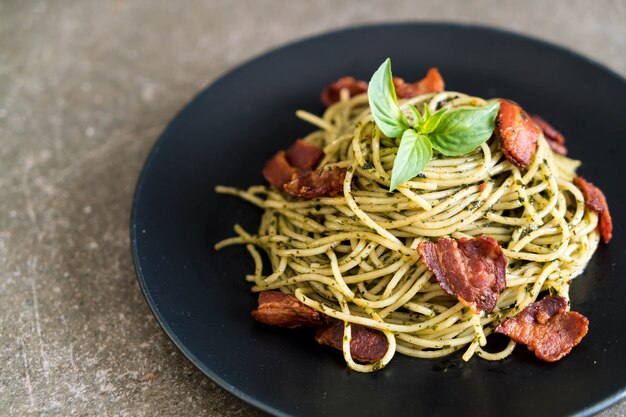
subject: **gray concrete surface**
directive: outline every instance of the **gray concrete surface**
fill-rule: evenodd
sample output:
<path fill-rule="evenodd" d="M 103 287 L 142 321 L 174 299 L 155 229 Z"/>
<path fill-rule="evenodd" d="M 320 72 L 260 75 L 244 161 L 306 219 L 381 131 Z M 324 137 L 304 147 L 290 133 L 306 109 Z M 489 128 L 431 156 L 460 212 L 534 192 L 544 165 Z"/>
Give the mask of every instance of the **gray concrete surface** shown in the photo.
<path fill-rule="evenodd" d="M 511 29 L 564 45 L 599 61 L 626 76 L 626 3 L 622 1 L 415 1 L 204 1 L 186 2 L 137 0 L 76 1 L 0 1 L 0 415 L 207 415 L 218 416 L 263 415 L 210 382 L 177 351 L 155 322 L 136 284 L 129 248 L 128 223 L 133 188 L 144 159 L 156 137 L 178 110 L 201 88 L 242 61 L 278 45 L 316 33 L 357 23 L 396 20 L 447 20 L 480 23 Z M 602 417 L 626 416 L 625 401 L 603 413 Z"/>

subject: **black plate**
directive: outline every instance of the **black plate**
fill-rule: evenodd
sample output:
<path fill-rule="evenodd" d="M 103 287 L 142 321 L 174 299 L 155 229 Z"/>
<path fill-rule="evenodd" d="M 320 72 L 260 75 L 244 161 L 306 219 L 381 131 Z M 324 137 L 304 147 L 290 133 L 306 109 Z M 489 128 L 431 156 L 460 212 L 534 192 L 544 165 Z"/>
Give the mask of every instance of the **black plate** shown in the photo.
<path fill-rule="evenodd" d="M 352 415 L 367 416 L 396 415 L 556 416 L 591 415 L 624 397 L 626 390 L 626 287 L 624 223 L 623 159 L 626 154 L 626 82 L 614 73 L 570 51 L 516 34 L 474 26 L 408 23 L 354 28 L 322 35 L 277 49 L 231 71 L 196 97 L 173 121 L 159 139 L 147 161 L 137 185 L 132 216 L 132 246 L 139 282 L 159 323 L 184 354 L 211 379 L 235 395 L 264 410 L 279 415 L 310 416 Z M 243 276 L 254 268 L 243 247 L 214 252 L 213 244 L 231 234 L 235 222 L 255 231 L 261 211 L 235 198 L 214 194 L 217 183 L 242 187 L 263 183 L 261 169 L 267 158 L 313 128 L 293 115 L 298 108 L 321 114 L 320 91 L 329 82 L 347 74 L 366 80 L 387 56 L 392 58 L 394 74 L 410 80 L 420 77 L 430 65 L 440 68 L 448 88 L 484 97 L 509 97 L 556 125 L 566 135 L 571 156 L 585 160 L 580 173 L 606 191 L 617 232 L 610 245 L 601 245 L 584 275 L 576 280 L 572 293 L 573 309 L 590 317 L 590 333 L 569 357 L 554 364 L 541 363 L 522 346 L 503 362 L 489 362 L 476 358 L 461 368 L 456 361 L 417 360 L 397 355 L 389 366 L 380 372 L 365 375 L 347 370 L 339 352 L 316 344 L 307 330 L 291 331 L 260 326 L 249 316 L 256 303 Z"/>

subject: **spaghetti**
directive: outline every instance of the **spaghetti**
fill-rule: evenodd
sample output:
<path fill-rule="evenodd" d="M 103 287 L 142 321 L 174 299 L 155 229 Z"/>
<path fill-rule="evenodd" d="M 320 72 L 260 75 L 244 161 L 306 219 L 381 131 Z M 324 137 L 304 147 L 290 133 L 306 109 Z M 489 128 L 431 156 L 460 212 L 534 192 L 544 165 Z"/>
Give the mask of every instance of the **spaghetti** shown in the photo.
<path fill-rule="evenodd" d="M 514 316 L 536 300 L 543 290 L 568 298 L 570 281 L 582 273 L 599 242 L 597 213 L 585 207 L 585 198 L 573 182 L 579 162 L 554 153 L 541 134 L 534 158 L 525 170 L 521 170 L 504 157 L 498 141 L 492 138 L 468 154 L 457 157 L 434 156 L 420 175 L 389 193 L 390 177 L 399 141 L 384 137 L 373 121 L 365 94 L 350 98 L 344 89 L 340 101 L 328 108 L 322 118 L 300 110 L 296 115 L 319 128 L 303 139 L 324 148 L 324 157 L 319 166 L 347 168 L 343 186 L 343 195 L 296 202 L 271 187 L 253 186 L 245 190 L 217 186 L 216 192 L 243 198 L 264 210 L 259 230 L 254 235 L 235 225 L 236 236 L 217 243 L 216 250 L 235 244 L 245 244 L 255 263 L 255 272 L 246 277 L 255 292 L 277 290 L 294 295 L 307 306 L 344 322 L 343 354 L 349 368 L 366 373 L 387 365 L 396 352 L 418 358 L 438 358 L 463 349 L 463 359 L 467 361 L 474 355 L 490 360 L 502 359 L 511 353 L 516 343 L 512 341 L 501 351 L 491 352 L 486 349 L 486 337 L 504 320 Z M 494 311 L 476 313 L 452 296 L 446 294 L 415 251 L 420 242 L 443 237 L 469 238 L 489 235 L 497 240 L 508 260 L 505 290 L 501 292 Z M 350 352 L 351 324 L 358 324 L 382 331 L 389 341 L 389 349 L 382 359 L 372 365 L 354 362 Z M 422 95 L 400 102 L 403 112 L 413 103 L 421 112 L 427 105 L 432 113 L 442 108 L 484 107 L 489 101 L 456 92 L 445 91 Z M 263 259 L 258 249 L 262 249 L 270 260 L 271 274 L 266 274 Z"/>

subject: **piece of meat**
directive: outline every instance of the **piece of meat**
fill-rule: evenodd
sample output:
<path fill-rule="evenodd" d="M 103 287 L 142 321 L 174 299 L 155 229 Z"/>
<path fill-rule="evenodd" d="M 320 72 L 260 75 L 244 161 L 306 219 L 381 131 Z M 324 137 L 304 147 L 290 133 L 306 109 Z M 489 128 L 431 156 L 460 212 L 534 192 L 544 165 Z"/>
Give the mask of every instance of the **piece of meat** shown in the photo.
<path fill-rule="evenodd" d="M 611 240 L 613 227 L 612 224 L 612 218 L 610 214 L 607 201 L 602 191 L 592 183 L 579 176 L 574 178 L 574 184 L 583 192 L 587 207 L 595 211 L 599 214 L 599 225 L 600 233 L 604 242 L 607 243 Z"/>
<path fill-rule="evenodd" d="M 290 328 L 294 328 L 302 326 L 319 326 L 323 324 L 326 316 L 301 302 L 295 296 L 276 291 L 266 291 L 260 293 L 258 301 L 259 305 L 257 310 L 252 311 L 252 315 L 256 320 L 269 325 Z"/>
<path fill-rule="evenodd" d="M 564 136 L 549 123 L 539 116 L 537 115 L 532 115 L 531 117 L 532 119 L 542 131 L 544 136 L 552 150 L 556 153 L 563 155 L 567 155 L 567 149 L 565 146 L 565 140 Z"/>
<path fill-rule="evenodd" d="M 279 151 L 264 165 L 263 174 L 267 181 L 277 189 L 285 192 L 293 197 L 306 200 L 320 197 L 335 196 L 342 192 L 346 169 L 342 168 L 328 168 L 323 167 L 313 170 L 323 158 L 324 154 L 323 149 L 299 139 L 286 151 Z"/>
<path fill-rule="evenodd" d="M 413 83 L 408 83 L 399 77 L 393 77 L 393 81 L 397 97 L 402 99 L 409 98 L 428 93 L 444 91 L 445 86 L 444 81 L 437 68 L 430 68 L 424 78 Z M 350 97 L 367 92 L 368 84 L 369 83 L 349 77 L 343 77 L 327 86 L 322 92 L 321 99 L 324 105 L 329 106 L 339 101 L 341 89 L 347 89 Z"/>
<path fill-rule="evenodd" d="M 366 363 L 373 363 L 379 360 L 384 356 L 388 349 L 388 342 L 386 337 L 382 332 L 357 324 L 351 324 L 351 333 L 350 352 L 353 358 L 359 362 Z M 330 319 L 327 324 L 318 328 L 315 337 L 317 342 L 321 344 L 328 345 L 337 349 L 342 350 L 342 346 L 344 333 L 344 324 L 341 320 Z"/>
<path fill-rule="evenodd" d="M 290 181 L 293 175 L 297 171 L 287 160 L 285 151 L 280 151 L 275 154 L 273 158 L 266 162 L 263 171 L 264 178 L 277 189 L 282 190 L 283 185 Z"/>
<path fill-rule="evenodd" d="M 445 84 L 443 79 L 437 68 L 430 68 L 424 78 L 413 83 L 406 83 L 401 77 L 393 77 L 393 81 L 397 97 L 401 99 L 415 97 L 424 94 L 444 91 L 445 87 Z"/>
<path fill-rule="evenodd" d="M 547 142 L 550 147 L 552 150 L 554 152 L 561 155 L 567 155 L 568 150 L 566 146 L 550 140 L 548 138 Z"/>
<path fill-rule="evenodd" d="M 549 362 L 557 361 L 569 353 L 573 347 L 577 345 L 587 333 L 589 321 L 586 317 L 576 312 L 566 311 L 567 301 L 564 297 L 549 296 L 528 306 L 516 316 L 508 319 L 496 328 L 495 331 L 511 337 L 515 342 L 525 344 L 539 359 Z"/>
<path fill-rule="evenodd" d="M 340 91 L 343 89 L 347 89 L 350 97 L 367 92 L 368 83 L 361 80 L 357 80 L 350 76 L 346 76 L 330 84 L 322 91 L 321 98 L 322 103 L 327 107 L 338 102 L 340 99 Z"/>
<path fill-rule="evenodd" d="M 337 195 L 342 192 L 346 169 L 342 168 L 326 169 L 322 168 L 315 171 L 308 170 L 304 171 L 298 171 L 292 178 L 290 182 L 284 184 L 283 188 L 286 193 L 293 197 L 306 200 L 315 198 L 328 196 L 332 197 Z"/>
<path fill-rule="evenodd" d="M 539 132 L 539 128 L 526 113 L 521 107 L 508 100 L 500 99 L 500 106 L 498 114 L 495 121 L 495 133 L 500 143 L 503 153 L 507 159 L 520 168 L 524 168 L 529 165 L 536 151 Z"/>
<path fill-rule="evenodd" d="M 286 158 L 290 165 L 299 170 L 310 170 L 315 169 L 324 156 L 324 150 L 318 146 L 309 143 L 301 139 L 297 139 L 286 151 Z"/>
<path fill-rule="evenodd" d="M 481 311 L 491 312 L 495 308 L 500 292 L 506 288 L 506 267 L 508 261 L 498 243 L 493 237 L 481 236 L 477 238 L 462 238 L 457 240 L 448 238 L 441 238 L 436 244 L 431 242 L 421 242 L 418 246 L 417 250 L 428 269 L 434 273 L 441 287 L 447 294 L 455 296 L 464 304 L 476 312 Z"/>
<path fill-rule="evenodd" d="M 298 300 L 295 296 L 277 291 L 260 292 L 258 301 L 259 307 L 251 313 L 257 321 L 270 325 L 288 328 L 294 328 L 304 326 L 317 328 L 315 337 L 317 342 L 342 350 L 342 345 L 344 326 L 342 321 L 332 318 L 311 308 Z M 383 333 L 354 323 L 351 327 L 352 337 L 350 347 L 353 358 L 360 362 L 372 363 L 381 359 L 388 350 L 388 341 Z"/>

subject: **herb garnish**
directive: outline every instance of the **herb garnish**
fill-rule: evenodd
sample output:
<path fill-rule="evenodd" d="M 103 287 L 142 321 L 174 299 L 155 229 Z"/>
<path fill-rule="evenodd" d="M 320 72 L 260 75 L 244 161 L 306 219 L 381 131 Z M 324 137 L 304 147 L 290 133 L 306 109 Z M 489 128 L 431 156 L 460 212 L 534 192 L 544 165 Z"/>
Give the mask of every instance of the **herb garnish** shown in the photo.
<path fill-rule="evenodd" d="M 418 175 L 433 157 L 433 149 L 446 156 L 459 156 L 470 152 L 487 140 L 493 132 L 495 119 L 499 109 L 498 102 L 479 108 L 467 108 L 452 110 L 442 109 L 432 114 L 428 106 L 424 106 L 424 110 L 421 114 L 415 106 L 409 104 L 408 111 L 412 124 L 408 120 L 398 103 L 392 77 L 390 60 L 388 57 L 373 75 L 369 84 L 368 95 L 369 105 L 376 125 L 384 135 L 390 138 L 401 138 L 400 144 L 392 170 L 390 191 L 394 190 L 402 183 Z"/>

